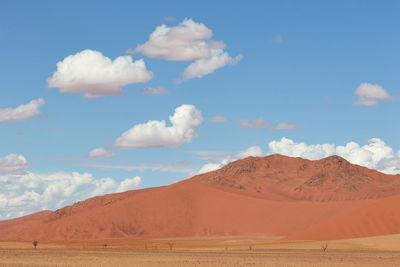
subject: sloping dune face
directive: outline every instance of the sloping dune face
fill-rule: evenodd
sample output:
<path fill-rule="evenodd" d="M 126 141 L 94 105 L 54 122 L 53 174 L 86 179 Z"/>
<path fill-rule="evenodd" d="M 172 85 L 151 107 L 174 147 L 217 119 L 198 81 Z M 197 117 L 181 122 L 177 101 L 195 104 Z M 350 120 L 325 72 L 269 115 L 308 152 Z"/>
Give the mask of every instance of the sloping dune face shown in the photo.
<path fill-rule="evenodd" d="M 368 205 L 364 205 L 360 208 L 339 214 L 330 219 L 315 225 L 313 225 L 306 230 L 298 232 L 287 238 L 293 240 L 327 240 L 355 238 L 384 235 L 399 234 L 400 232 L 400 195 L 396 195 L 388 198 L 380 199 Z"/>
<path fill-rule="evenodd" d="M 92 198 L 53 212 L 43 213 L 39 216 L 0 222 L 0 240 L 49 241 L 85 240 L 117 238 L 184 237 L 258 235 L 288 236 L 294 239 L 330 239 L 345 238 L 392 233 L 399 233 L 400 211 L 394 208 L 395 202 L 399 203 L 400 183 L 400 176 L 387 175 L 352 164 L 339 157 L 331 157 L 318 161 L 312 161 L 275 155 L 262 158 L 249 157 L 232 163 L 219 170 L 198 176 L 169 186 L 131 191 Z M 372 212 L 375 225 L 385 225 L 377 227 L 364 223 L 365 215 Z M 398 221 L 394 220 L 392 225 L 387 225 L 385 221 L 390 214 L 397 214 Z M 345 227 L 350 222 L 354 229 L 363 223 L 364 230 L 355 231 Z M 332 235 L 321 235 L 320 233 L 332 228 Z M 342 226 L 335 229 L 337 223 Z M 387 206 L 393 207 L 387 211 Z"/>
<path fill-rule="evenodd" d="M 16 224 L 20 224 L 25 222 L 34 221 L 46 216 L 52 213 L 51 211 L 41 211 L 36 213 L 35 213 L 25 216 L 13 219 L 2 221 L 0 221 L 0 230 L 2 226 L 3 227 L 10 225 Z"/>

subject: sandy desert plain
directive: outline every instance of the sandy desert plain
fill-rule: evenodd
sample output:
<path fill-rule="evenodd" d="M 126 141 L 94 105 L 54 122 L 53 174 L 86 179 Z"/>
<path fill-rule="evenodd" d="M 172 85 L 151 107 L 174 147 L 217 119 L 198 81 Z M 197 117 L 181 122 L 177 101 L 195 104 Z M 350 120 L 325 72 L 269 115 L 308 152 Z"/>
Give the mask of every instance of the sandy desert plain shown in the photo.
<path fill-rule="evenodd" d="M 400 235 L 384 236 L 341 240 L 324 242 L 320 241 L 280 241 L 275 238 L 263 237 L 226 237 L 194 239 L 157 239 L 135 240 L 108 240 L 103 242 L 97 241 L 81 243 L 40 243 L 35 250 L 31 242 L 0 242 L 0 266 L 400 266 Z M 321 248 L 328 243 L 326 251 Z"/>

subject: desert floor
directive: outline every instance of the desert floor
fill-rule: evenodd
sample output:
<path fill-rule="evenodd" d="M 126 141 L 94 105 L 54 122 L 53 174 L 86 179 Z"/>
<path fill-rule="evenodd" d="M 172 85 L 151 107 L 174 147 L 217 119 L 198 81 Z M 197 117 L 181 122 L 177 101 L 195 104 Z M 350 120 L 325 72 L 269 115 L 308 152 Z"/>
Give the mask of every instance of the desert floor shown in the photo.
<path fill-rule="evenodd" d="M 183 239 L 123 240 L 114 240 L 87 242 L 77 242 L 52 244 L 39 242 L 37 250 L 33 248 L 32 243 L 14 242 L 0 242 L 0 266 L 137 266 L 257 266 L 400 266 L 400 235 L 387 236 L 326 242 L 316 241 L 281 242 L 273 238 L 262 237 L 254 238 L 240 238 L 234 237 L 226 238 Z M 328 246 L 326 252 L 321 249 L 327 242 Z"/>

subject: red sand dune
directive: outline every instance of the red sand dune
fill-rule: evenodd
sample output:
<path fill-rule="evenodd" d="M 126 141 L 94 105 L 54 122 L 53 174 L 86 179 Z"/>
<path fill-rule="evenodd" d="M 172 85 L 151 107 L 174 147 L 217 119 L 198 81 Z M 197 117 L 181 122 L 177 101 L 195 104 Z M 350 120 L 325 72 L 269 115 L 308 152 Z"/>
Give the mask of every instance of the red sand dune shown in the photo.
<path fill-rule="evenodd" d="M 19 224 L 30 221 L 39 219 L 48 215 L 52 213 L 51 211 L 41 211 L 32 214 L 21 217 L 8 220 L 0 221 L 0 227 L 4 227 L 8 225 Z"/>
<path fill-rule="evenodd" d="M 260 158 L 251 157 L 231 163 L 219 170 L 201 175 L 169 186 L 131 191 L 92 198 L 50 213 L 43 213 L 39 216 L 0 222 L 0 240 L 27 240 L 54 241 L 122 238 L 174 237 L 261 235 L 288 236 L 293 239 L 332 239 L 347 238 L 395 233 L 400 233 L 400 209 L 396 209 L 400 201 L 400 175 L 387 175 L 360 166 L 354 165 L 339 157 L 335 156 L 316 161 L 274 155 Z"/>
<path fill-rule="evenodd" d="M 380 199 L 374 202 L 352 211 L 344 213 L 334 217 L 331 219 L 312 226 L 306 230 L 298 232 L 286 238 L 292 240 L 332 240 L 364 237 L 395 234 L 400 234 L 400 195 L 396 195 L 391 197 Z"/>

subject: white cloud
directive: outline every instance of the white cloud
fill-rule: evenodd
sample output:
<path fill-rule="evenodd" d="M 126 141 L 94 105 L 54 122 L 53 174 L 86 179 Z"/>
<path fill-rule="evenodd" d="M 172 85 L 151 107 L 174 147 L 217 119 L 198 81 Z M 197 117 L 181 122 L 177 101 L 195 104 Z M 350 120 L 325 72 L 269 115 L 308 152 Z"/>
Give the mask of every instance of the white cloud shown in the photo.
<path fill-rule="evenodd" d="M 233 155 L 230 160 L 231 161 L 233 161 L 237 159 L 245 158 L 251 156 L 258 157 L 263 155 L 262 149 L 258 146 L 254 146 L 247 148 L 248 149 L 242 151 L 238 153 Z"/>
<path fill-rule="evenodd" d="M 269 127 L 270 130 L 283 130 L 298 129 L 304 127 L 301 125 L 293 124 L 285 123 L 287 122 L 282 122 L 274 126 Z"/>
<path fill-rule="evenodd" d="M 202 58 L 195 61 L 188 66 L 186 68 L 183 73 L 182 77 L 182 81 L 191 79 L 196 78 L 201 78 L 204 76 L 214 72 L 216 70 L 225 66 L 229 64 L 232 66 L 236 64 L 244 57 L 240 54 L 234 58 L 230 57 L 228 53 L 223 51 L 222 49 L 217 49 L 212 51 L 211 56 L 206 58 Z"/>
<path fill-rule="evenodd" d="M 308 145 L 302 142 L 297 143 L 290 139 L 284 137 L 278 141 L 272 141 L 268 143 L 269 150 L 267 154 L 273 154 L 275 153 L 293 157 L 299 157 L 314 160 L 322 159 L 329 156 L 336 155 L 340 156 L 352 163 L 389 174 L 400 174 L 400 150 L 396 153 L 379 138 L 370 138 L 365 145 L 361 146 L 354 142 L 350 142 L 343 146 L 336 146 L 333 144 L 320 144 Z M 198 171 L 192 174 L 199 174 L 216 170 L 233 161 L 250 156 L 263 156 L 265 155 L 260 147 L 254 146 L 238 153 L 230 153 L 214 151 L 199 151 L 198 155 L 216 155 L 207 161 Z"/>
<path fill-rule="evenodd" d="M 196 133 L 196 128 L 202 123 L 203 119 L 200 111 L 193 105 L 182 105 L 175 109 L 174 115 L 169 117 L 169 118 L 173 126 L 166 126 L 165 120 L 159 121 L 151 120 L 146 123 L 136 125 L 124 133 L 118 138 L 115 140 L 114 145 L 119 148 L 124 149 L 144 148 L 153 147 L 178 147 L 182 145 L 182 143 L 191 142 Z"/>
<path fill-rule="evenodd" d="M 190 61 L 211 56 L 211 49 L 221 49 L 225 48 L 225 44 L 220 41 L 216 42 L 211 40 L 213 34 L 211 30 L 207 28 L 204 24 L 195 22 L 191 19 L 186 19 L 176 27 L 169 27 L 164 24 L 157 27 L 153 33 L 149 36 L 149 40 L 145 43 L 137 46 L 134 50 L 128 50 L 128 53 L 142 53 L 153 58 L 159 58 L 168 60 L 185 61 Z"/>
<path fill-rule="evenodd" d="M 133 61 L 131 56 L 123 56 L 117 57 L 114 61 L 109 58 L 104 56 L 101 52 L 92 50 L 85 50 L 76 54 L 68 56 L 64 60 L 57 63 L 57 71 L 47 81 L 47 87 L 59 88 L 62 93 L 83 93 L 85 97 L 96 97 L 108 95 L 119 95 L 122 91 L 122 87 L 128 84 L 147 82 L 152 79 L 153 73 L 147 70 L 144 61 L 141 59 Z"/>
<path fill-rule="evenodd" d="M 237 153 L 232 153 L 219 156 L 216 157 L 210 160 L 201 167 L 197 172 L 193 173 L 193 175 L 198 174 L 200 174 L 216 170 L 233 161 L 251 156 L 260 157 L 258 156 L 263 156 L 264 154 L 262 150 L 259 146 L 254 146 L 247 148 L 247 149 Z"/>
<path fill-rule="evenodd" d="M 359 105 L 372 106 L 377 105 L 379 101 L 385 100 L 389 100 L 390 96 L 381 86 L 377 84 L 361 83 L 355 91 L 354 93 L 360 97 L 352 104 Z"/>
<path fill-rule="evenodd" d="M 223 165 L 222 163 L 216 162 L 210 162 L 205 164 L 194 174 L 201 174 L 213 171 L 218 169 L 222 167 Z"/>
<path fill-rule="evenodd" d="M 211 120 L 209 121 L 217 123 L 222 122 L 224 122 L 228 120 L 228 118 L 223 116 L 215 116 L 209 119 Z"/>
<path fill-rule="evenodd" d="M 0 157 L 0 173 L 7 174 L 24 174 L 26 170 L 30 169 L 31 165 L 26 159 L 23 155 L 9 154 L 9 155 L 2 157 Z"/>
<path fill-rule="evenodd" d="M 307 145 L 304 143 L 296 143 L 292 140 L 283 137 L 280 141 L 271 141 L 269 144 L 270 153 L 277 153 L 294 157 L 300 157 L 315 160 L 334 155 L 340 156 L 352 163 L 367 167 L 372 169 L 376 169 L 382 172 L 390 174 L 395 174 L 400 173 L 400 150 L 396 155 L 392 148 L 386 145 L 383 141 L 378 138 L 371 138 L 365 145 L 361 146 L 354 142 L 350 142 L 343 146 L 336 146 L 333 144 L 327 144 Z"/>
<path fill-rule="evenodd" d="M 18 107 L 14 108 L 8 108 L 0 109 L 0 123 L 15 121 L 27 120 L 31 118 L 40 114 L 39 107 L 44 106 L 45 102 L 42 98 L 38 98 L 40 99 L 33 100 L 26 104 L 19 105 Z"/>
<path fill-rule="evenodd" d="M 148 87 L 140 90 L 141 93 L 144 94 L 166 94 L 169 92 L 162 86 L 158 87 L 160 88 L 154 88 Z"/>
<path fill-rule="evenodd" d="M 139 176 L 119 182 L 109 178 L 95 179 L 92 174 L 75 172 L 69 173 L 60 172 L 48 175 L 41 175 L 29 172 L 23 175 L 10 175 L 0 176 L 0 219 L 10 218 L 24 215 L 42 210 L 54 210 L 94 196 L 134 189 L 140 186 L 141 180 Z"/>
<path fill-rule="evenodd" d="M 235 123 L 242 127 L 247 128 L 266 128 L 268 124 L 267 120 L 266 122 L 261 116 L 260 118 L 253 120 L 239 120 Z"/>
<path fill-rule="evenodd" d="M 132 190 L 138 188 L 141 184 L 141 178 L 138 176 L 137 176 L 133 178 L 128 178 L 121 182 L 119 186 L 116 191 L 117 192 L 124 192 L 130 190 Z"/>
<path fill-rule="evenodd" d="M 101 147 L 102 148 L 96 148 L 92 150 L 89 154 L 89 157 L 93 158 L 98 157 L 111 157 L 116 156 L 116 153 L 112 151 L 108 150 L 105 149 Z"/>
<path fill-rule="evenodd" d="M 153 58 L 159 58 L 167 60 L 184 61 L 194 61 L 183 72 L 178 82 L 180 82 L 194 78 L 200 78 L 215 71 L 215 70 L 223 67 L 227 65 L 234 65 L 244 57 L 240 54 L 233 58 L 224 50 L 226 47 L 225 42 L 212 40 L 213 32 L 202 23 L 198 23 L 190 19 L 186 19 L 176 27 L 169 27 L 164 24 L 157 27 L 153 33 L 149 36 L 149 40 L 145 43 L 137 46 L 135 49 L 126 51 L 129 53 L 142 53 Z"/>
<path fill-rule="evenodd" d="M 296 143 L 292 140 L 283 137 L 280 141 L 271 141 L 268 145 L 271 153 L 276 153 L 285 155 L 293 157 L 300 157 L 314 160 L 326 157 L 335 154 L 335 147 L 333 144 L 313 145 L 307 145 L 304 143 Z"/>

